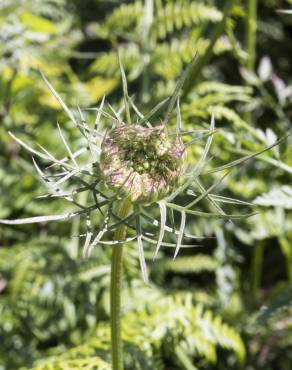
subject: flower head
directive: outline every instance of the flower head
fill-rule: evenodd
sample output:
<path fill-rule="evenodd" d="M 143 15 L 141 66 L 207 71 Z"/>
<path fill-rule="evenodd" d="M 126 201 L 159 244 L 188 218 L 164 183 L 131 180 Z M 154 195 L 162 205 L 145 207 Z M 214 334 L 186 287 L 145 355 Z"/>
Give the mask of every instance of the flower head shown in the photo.
<path fill-rule="evenodd" d="M 169 137 L 166 127 L 162 125 L 154 128 L 145 127 L 133 125 L 122 125 L 111 130 L 105 137 L 101 146 L 100 170 L 104 181 L 107 186 L 118 191 L 120 197 L 129 196 L 133 203 L 148 204 L 161 199 L 166 195 L 178 184 L 178 180 L 183 170 L 183 162 L 185 151 L 185 147 L 179 135 L 173 140 Z"/>

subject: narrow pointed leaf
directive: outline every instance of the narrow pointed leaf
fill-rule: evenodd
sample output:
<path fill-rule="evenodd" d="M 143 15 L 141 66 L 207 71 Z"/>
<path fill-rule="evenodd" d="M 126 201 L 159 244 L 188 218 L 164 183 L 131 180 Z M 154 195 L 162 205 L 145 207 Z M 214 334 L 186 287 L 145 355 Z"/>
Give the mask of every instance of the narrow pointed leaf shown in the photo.
<path fill-rule="evenodd" d="M 119 240 L 107 241 L 99 240 L 99 242 L 97 243 L 104 245 L 115 245 L 127 243 L 127 242 L 135 240 L 137 237 L 137 235 L 123 239 Z"/>
<path fill-rule="evenodd" d="M 50 90 L 64 110 L 68 116 L 77 127 L 78 127 L 78 123 L 75 118 L 73 114 L 64 102 L 59 95 L 55 90 L 46 77 L 42 72 L 40 72 L 43 79 L 46 84 Z"/>
<path fill-rule="evenodd" d="M 174 213 L 173 209 L 169 209 L 169 217 L 172 228 L 175 229 L 175 226 Z"/>
<path fill-rule="evenodd" d="M 147 242 L 154 245 L 157 244 L 157 241 L 144 235 L 142 235 L 142 239 Z M 166 247 L 176 248 L 177 244 L 175 243 L 161 242 L 161 246 Z M 204 247 L 201 245 L 193 245 L 181 244 L 180 248 L 189 248 Z"/>
<path fill-rule="evenodd" d="M 140 112 L 138 108 L 135 104 L 132 98 L 130 97 L 129 96 L 129 101 L 136 114 L 137 114 L 140 119 L 141 120 L 138 120 L 137 124 L 141 124 L 139 123 L 144 119 L 144 115 Z M 149 123 L 151 122 L 146 121 L 146 125 L 149 127 L 151 127 L 153 126 Z"/>
<path fill-rule="evenodd" d="M 175 251 L 173 259 L 175 259 L 176 258 L 181 246 L 183 236 L 185 227 L 186 218 L 186 214 L 183 210 L 181 213 L 181 221 L 179 233 L 178 237 Z"/>
<path fill-rule="evenodd" d="M 121 122 L 121 119 L 118 113 L 119 112 L 116 112 L 112 106 L 108 101 L 107 103 L 110 109 L 114 115 L 117 121 L 120 122 Z"/>
<path fill-rule="evenodd" d="M 214 135 L 217 131 L 218 133 L 218 129 L 214 129 L 213 131 L 209 131 L 209 129 L 207 132 L 200 134 L 195 138 L 190 141 L 185 143 L 186 146 L 189 146 L 202 139 L 211 135 Z"/>
<path fill-rule="evenodd" d="M 65 146 L 70 158 L 71 158 L 71 159 L 75 166 L 76 167 L 78 168 L 78 165 L 68 144 L 61 130 L 59 123 L 57 123 L 58 130 L 63 143 L 64 143 L 64 147 Z"/>
<path fill-rule="evenodd" d="M 214 194 L 210 194 L 209 196 L 215 200 L 219 202 L 232 204 L 243 205 L 250 206 L 254 206 L 254 204 L 252 203 L 240 200 L 228 197 L 216 195 Z"/>
<path fill-rule="evenodd" d="M 263 153 L 278 145 L 289 137 L 292 133 L 292 131 L 290 132 L 282 138 L 277 141 L 276 142 L 260 151 L 257 152 L 243 157 L 229 163 L 213 169 L 211 169 L 205 172 L 206 174 L 218 172 L 224 170 L 238 165 Z"/>
<path fill-rule="evenodd" d="M 42 153 L 32 148 L 21 140 L 22 139 L 17 138 L 12 132 L 8 131 L 9 135 L 18 143 L 27 150 L 31 153 L 36 155 L 41 158 L 51 161 L 51 158 L 49 156 L 45 155 Z"/>
<path fill-rule="evenodd" d="M 84 258 L 88 258 L 90 255 L 89 251 L 89 247 L 92 237 L 91 224 L 89 216 L 88 216 L 86 221 L 87 227 L 87 231 L 85 240 L 83 248 L 83 256 Z"/>
<path fill-rule="evenodd" d="M 174 209 L 178 211 L 184 211 L 188 214 L 203 217 L 218 217 L 226 219 L 238 219 L 247 218 L 257 214 L 256 212 L 251 213 L 242 215 L 238 214 L 228 215 L 230 214 L 224 214 L 212 212 L 207 212 L 191 210 L 173 203 L 166 203 L 166 206 Z"/>
<path fill-rule="evenodd" d="M 121 219 L 118 217 L 113 213 L 112 212 L 113 217 L 114 217 L 119 220 L 119 221 L 114 224 L 110 225 L 108 228 L 108 230 L 114 230 L 119 226 L 122 224 L 124 224 L 128 227 L 132 229 L 134 228 L 127 222 L 133 219 L 135 215 L 135 213 L 132 213 L 123 219 Z"/>
<path fill-rule="evenodd" d="M 217 201 L 210 197 L 208 192 L 208 194 L 206 196 L 208 200 L 212 205 L 220 214 L 225 215 L 226 215 L 225 211 L 223 210 L 217 202 Z M 203 193 L 207 192 L 206 191 L 206 190 L 199 180 L 197 178 L 195 181 L 198 186 Z M 221 182 L 223 179 L 218 180 Z M 226 174 L 227 175 L 229 172 L 226 173 Z M 232 222 L 231 220 L 228 221 Z M 225 177 L 224 175 L 223 178 Z"/>
<path fill-rule="evenodd" d="M 144 218 L 154 226 L 156 227 L 160 227 L 160 225 L 161 225 L 159 221 L 153 218 L 147 214 L 143 212 L 142 211 L 141 216 Z M 168 227 L 170 226 L 165 225 L 165 231 L 170 233 L 172 234 L 179 235 L 179 231 L 174 228 L 174 224 L 173 222 L 173 227 Z M 183 236 L 184 237 L 192 239 L 203 239 L 207 237 L 197 236 L 192 234 L 186 233 L 184 233 Z M 169 214 L 173 214 L 173 210 L 171 207 L 169 210 Z"/>
<path fill-rule="evenodd" d="M 146 285 L 147 284 L 148 286 L 149 282 L 147 268 L 145 260 L 143 245 L 142 237 L 141 222 L 139 214 L 138 216 L 137 214 L 136 218 L 137 238 L 138 250 L 140 265 L 141 270 L 143 279 Z"/>
<path fill-rule="evenodd" d="M 107 228 L 106 227 L 101 230 L 100 230 L 92 242 L 87 245 L 84 246 L 83 254 L 83 258 L 87 259 L 90 256 L 93 249 L 100 241 L 103 236 L 107 230 Z"/>
<path fill-rule="evenodd" d="M 67 163 L 70 159 L 69 155 L 59 160 L 54 159 L 56 160 L 51 159 L 54 163 L 47 167 L 47 169 L 53 167 L 57 165 L 59 165 L 62 167 L 69 167 L 73 169 L 74 167 Z M 88 148 L 85 147 L 81 148 L 74 153 L 73 152 L 73 157 L 76 158 L 78 157 L 87 151 L 87 149 Z"/>
<path fill-rule="evenodd" d="M 53 181 L 52 181 L 48 178 L 47 177 L 39 167 L 34 158 L 32 156 L 33 163 L 41 179 L 44 184 L 48 189 L 49 192 L 53 194 L 57 194 L 62 190 L 56 186 L 55 185 Z"/>
<path fill-rule="evenodd" d="M 224 179 L 229 173 L 228 171 L 227 173 L 223 175 L 220 179 L 213 184 L 199 196 L 193 201 L 186 206 L 186 208 L 190 208 L 206 197 L 207 197 L 209 193 L 217 187 Z M 200 184 L 199 181 L 198 183 Z"/>
<path fill-rule="evenodd" d="M 78 169 L 74 169 L 76 170 L 72 170 L 72 171 L 67 173 L 66 175 L 56 182 L 55 183 L 56 186 L 61 184 L 61 183 L 65 182 L 69 179 L 74 176 L 81 171 Z"/>
<path fill-rule="evenodd" d="M 166 206 L 164 202 L 158 202 L 158 203 L 160 210 L 160 230 L 157 244 L 153 259 L 155 259 L 159 251 L 161 244 L 162 243 L 165 231 L 166 217 Z"/>
<path fill-rule="evenodd" d="M 167 98 L 157 104 L 154 108 L 147 113 L 145 115 L 142 119 L 138 121 L 138 124 L 142 125 L 145 122 L 149 120 L 149 119 L 154 117 L 156 113 L 160 111 L 166 104 L 169 100 L 169 98 Z"/>
<path fill-rule="evenodd" d="M 167 124 L 171 115 L 173 109 L 176 101 L 180 94 L 181 94 L 181 90 L 185 81 L 193 67 L 196 61 L 197 57 L 197 53 L 196 53 L 183 72 L 180 77 L 176 85 L 173 95 L 171 96 L 167 112 L 166 113 L 164 121 L 164 124 Z"/>
<path fill-rule="evenodd" d="M 182 128 L 182 122 L 180 108 L 180 101 L 178 96 L 177 101 L 177 125 L 176 130 L 178 135 L 181 132 Z"/>
<path fill-rule="evenodd" d="M 42 223 L 51 221 L 55 221 L 66 220 L 75 217 L 81 213 L 79 212 L 71 212 L 65 214 L 59 215 L 39 216 L 26 218 L 11 220 L 0 219 L 0 224 L 13 225 L 19 225 L 37 223 Z"/>
<path fill-rule="evenodd" d="M 203 170 L 203 169 L 206 164 L 206 159 L 208 152 L 209 152 L 213 137 L 213 135 L 210 135 L 207 140 L 204 150 L 197 164 L 193 170 L 192 169 L 192 173 L 190 176 L 185 182 L 185 183 L 176 189 L 167 199 L 169 201 L 173 200 L 173 199 L 187 189 L 191 184 L 194 180 L 196 178 L 200 175 Z M 215 126 L 215 122 L 214 115 L 212 115 L 210 126 L 210 132 L 214 131 Z"/>
<path fill-rule="evenodd" d="M 98 108 L 82 108 L 83 111 L 96 111 L 98 114 L 100 111 L 100 114 L 113 121 L 116 122 L 116 118 L 107 112 L 102 109 Z"/>
<path fill-rule="evenodd" d="M 87 138 L 87 133 L 89 133 L 91 131 L 87 124 L 83 113 L 79 106 L 77 106 L 77 107 L 81 122 L 81 124 L 78 123 L 80 129 L 83 136 Z"/>
<path fill-rule="evenodd" d="M 90 139 L 96 138 L 98 134 L 98 130 L 100 123 L 101 116 L 105 100 L 105 95 L 104 95 L 98 110 L 95 121 L 94 125 L 94 129 L 92 131 Z"/>
<path fill-rule="evenodd" d="M 68 167 L 73 168 L 73 166 L 69 164 L 65 164 L 63 161 L 63 163 L 53 156 L 48 150 L 38 143 L 37 142 L 37 146 L 42 149 L 42 151 L 46 154 L 47 154 L 50 159 L 54 164 L 58 164 L 61 165 L 61 164 L 65 167 Z"/>
<path fill-rule="evenodd" d="M 127 81 L 123 65 L 121 60 L 120 53 L 118 53 L 119 64 L 121 73 L 123 90 L 124 98 L 124 102 L 126 114 L 126 119 L 128 124 L 132 123 L 131 122 L 130 110 L 129 105 L 129 97 L 128 92 Z"/>

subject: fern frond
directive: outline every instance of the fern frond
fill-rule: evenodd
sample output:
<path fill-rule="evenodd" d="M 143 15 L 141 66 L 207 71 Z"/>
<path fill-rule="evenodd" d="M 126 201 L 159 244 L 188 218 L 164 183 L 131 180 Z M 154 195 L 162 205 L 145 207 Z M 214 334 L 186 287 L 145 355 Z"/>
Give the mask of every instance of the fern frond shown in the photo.
<path fill-rule="evenodd" d="M 152 31 L 156 38 L 165 39 L 168 34 L 178 31 L 185 27 L 190 28 L 193 26 L 208 22 L 219 22 L 222 18 L 222 13 L 214 7 L 203 3 L 204 2 L 199 3 L 196 1 L 181 1 L 169 2 L 162 6 L 160 1 L 156 1 L 156 16 Z"/>
<path fill-rule="evenodd" d="M 279 317 L 279 314 L 287 313 L 289 317 L 292 309 L 292 289 L 290 288 L 285 288 L 281 293 L 277 294 L 275 298 L 266 306 L 261 309 L 258 314 L 257 317 L 258 322 L 263 323 L 270 319 L 276 318 Z"/>
<path fill-rule="evenodd" d="M 120 34 L 129 32 L 134 33 L 139 21 L 143 14 L 143 5 L 142 1 L 134 1 L 133 3 L 127 4 L 123 4 L 118 7 L 116 7 L 113 11 L 107 18 L 100 27 L 100 33 L 107 37 L 112 38 Z"/>
<path fill-rule="evenodd" d="M 152 60 L 151 64 L 153 71 L 167 80 L 175 78 L 180 73 L 183 68 L 184 64 L 189 62 L 192 58 L 196 50 L 201 55 L 203 55 L 209 46 L 209 40 L 202 37 L 198 38 L 199 37 L 195 34 L 188 37 L 174 39 L 170 42 L 161 42 L 152 55 Z M 214 55 L 220 55 L 233 49 L 227 37 L 220 37 L 216 43 L 214 49 Z"/>
<path fill-rule="evenodd" d="M 205 271 L 210 272 L 215 271 L 218 266 L 218 263 L 214 257 L 208 255 L 202 254 L 196 254 L 198 255 L 190 256 L 179 257 L 174 261 L 166 260 L 165 262 L 161 262 L 166 271 L 170 271 L 174 273 L 188 274 L 189 273 L 200 273 Z"/>
<path fill-rule="evenodd" d="M 110 51 L 106 53 L 100 54 L 90 67 L 91 72 L 111 77 L 113 76 L 117 77 L 119 73 L 119 65 L 116 52 L 114 51 Z M 137 72 L 133 74 L 133 70 L 138 69 L 141 62 L 141 57 L 138 45 L 132 43 L 128 43 L 126 48 L 120 48 L 120 54 L 122 62 L 124 67 L 129 73 L 127 73 L 127 78 L 130 80 L 134 78 L 137 74 Z"/>
<path fill-rule="evenodd" d="M 147 306 L 130 312 L 124 316 L 123 325 L 123 338 L 126 348 L 126 358 L 127 368 L 133 370 L 145 370 L 160 369 L 162 356 L 167 358 L 172 363 L 177 363 L 176 352 L 177 347 L 196 365 L 195 358 L 207 364 L 216 363 L 216 348 L 221 347 L 234 353 L 240 362 L 244 361 L 245 351 L 243 343 L 238 332 L 229 325 L 223 322 L 220 316 L 214 314 L 209 310 L 204 310 L 201 305 L 193 306 L 191 294 L 179 294 L 165 297 L 147 303 Z M 37 365 L 33 370 L 41 370 L 52 369 L 48 367 L 51 362 L 67 364 L 71 361 L 80 361 L 85 358 L 100 356 L 107 358 L 110 346 L 110 334 L 109 327 L 104 324 L 99 324 L 95 335 L 79 345 L 46 360 L 41 365 Z M 147 322 L 147 326 L 143 323 Z"/>
<path fill-rule="evenodd" d="M 259 196 L 254 200 L 254 204 L 267 207 L 280 207 L 286 209 L 292 209 L 292 187 L 288 185 L 284 185 L 280 187 L 272 189 L 269 193 L 265 193 Z"/>
<path fill-rule="evenodd" d="M 112 366 L 107 362 L 103 361 L 100 357 L 95 356 L 93 357 L 84 358 L 78 359 L 60 360 L 49 359 L 51 360 L 40 361 L 40 363 L 34 367 L 34 370 L 112 370 Z"/>

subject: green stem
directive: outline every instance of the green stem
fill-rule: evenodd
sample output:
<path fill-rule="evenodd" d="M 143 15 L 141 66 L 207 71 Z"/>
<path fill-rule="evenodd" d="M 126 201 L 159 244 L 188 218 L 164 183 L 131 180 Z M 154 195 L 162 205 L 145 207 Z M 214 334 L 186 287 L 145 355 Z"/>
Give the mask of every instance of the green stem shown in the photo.
<path fill-rule="evenodd" d="M 254 250 L 252 262 L 252 269 L 251 274 L 252 272 L 251 283 L 251 295 L 254 303 L 255 302 L 256 302 L 257 297 L 259 288 L 260 288 L 262 277 L 263 262 L 264 250 L 264 241 L 261 240 L 255 245 Z"/>
<path fill-rule="evenodd" d="M 257 19 L 257 0 L 248 0 L 247 7 L 246 19 L 245 42 L 245 48 L 247 53 L 246 66 L 247 70 L 254 72 L 256 55 L 256 41 Z M 247 111 L 244 116 L 244 118 L 249 124 L 252 120 L 251 112 Z"/>
<path fill-rule="evenodd" d="M 247 8 L 246 21 L 246 50 L 248 54 L 248 56 L 246 66 L 248 70 L 253 71 L 255 66 L 256 48 L 256 41 L 257 19 L 257 0 L 248 0 Z"/>
<path fill-rule="evenodd" d="M 285 257 L 286 266 L 287 276 L 289 282 L 292 287 L 292 246 L 290 242 L 284 237 L 280 237 L 279 240 L 282 251 Z"/>
<path fill-rule="evenodd" d="M 121 300 L 122 278 L 122 260 L 123 244 L 118 244 L 113 246 L 112 252 L 111 273 L 110 304 L 110 313 L 111 335 L 112 363 L 112 370 L 124 370 L 123 361 L 123 352 L 121 334 Z M 131 208 L 131 202 L 126 198 L 121 205 L 117 215 L 120 219 L 124 219 L 128 215 Z M 114 240 L 122 240 L 125 238 L 127 227 L 125 224 L 121 224 L 115 231 Z"/>

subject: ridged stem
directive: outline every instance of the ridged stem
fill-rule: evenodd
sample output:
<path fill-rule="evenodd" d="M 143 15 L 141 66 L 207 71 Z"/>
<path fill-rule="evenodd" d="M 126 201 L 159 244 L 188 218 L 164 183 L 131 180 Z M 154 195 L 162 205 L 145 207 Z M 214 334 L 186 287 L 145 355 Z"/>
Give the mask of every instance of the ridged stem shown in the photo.
<path fill-rule="evenodd" d="M 118 244 L 113 246 L 112 250 L 111 273 L 110 304 L 110 313 L 111 335 L 112 364 L 112 370 L 124 370 L 123 361 L 123 348 L 121 334 L 121 301 L 122 279 L 122 262 L 123 244 Z M 129 214 L 131 207 L 131 202 L 126 198 L 122 203 L 118 211 L 117 215 L 120 219 L 124 219 Z M 114 240 L 123 240 L 126 235 L 127 226 L 125 224 L 121 224 L 115 231 Z"/>

